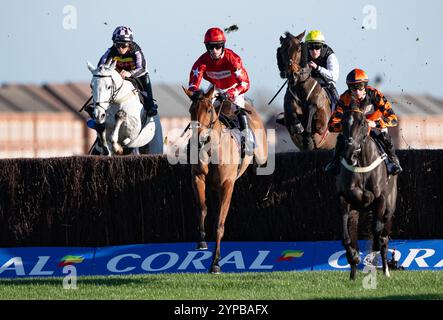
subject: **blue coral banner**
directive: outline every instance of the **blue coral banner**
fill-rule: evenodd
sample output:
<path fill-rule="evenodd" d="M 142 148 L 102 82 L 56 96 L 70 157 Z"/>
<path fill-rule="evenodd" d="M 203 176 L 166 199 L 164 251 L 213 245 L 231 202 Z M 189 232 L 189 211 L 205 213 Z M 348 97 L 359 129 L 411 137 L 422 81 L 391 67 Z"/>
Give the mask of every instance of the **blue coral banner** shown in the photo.
<path fill-rule="evenodd" d="M 212 258 L 214 243 L 208 243 L 208 250 L 196 250 L 196 243 L 168 243 L 166 244 L 144 244 L 90 248 L 52 247 L 0 248 L 0 278 L 45 277 L 62 277 L 75 267 L 76 276 L 97 275 L 116 275 L 166 273 L 208 273 Z M 321 241 L 319 242 L 222 242 L 220 266 L 223 272 L 262 272 L 285 271 L 340 270 L 350 270 L 341 241 Z M 443 240 L 398 240 L 390 242 L 388 257 L 391 266 L 407 270 L 443 270 Z M 361 261 L 360 268 L 371 261 L 380 266 L 380 259 L 371 255 L 371 241 L 359 241 Z"/>

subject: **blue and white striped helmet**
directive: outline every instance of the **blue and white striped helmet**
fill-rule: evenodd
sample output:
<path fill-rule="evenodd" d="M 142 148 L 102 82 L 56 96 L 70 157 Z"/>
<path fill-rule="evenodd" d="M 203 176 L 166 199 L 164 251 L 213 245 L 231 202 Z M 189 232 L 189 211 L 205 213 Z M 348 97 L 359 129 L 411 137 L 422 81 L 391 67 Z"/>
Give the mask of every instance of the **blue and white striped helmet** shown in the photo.
<path fill-rule="evenodd" d="M 113 42 L 132 42 L 133 40 L 133 33 L 130 27 L 122 26 L 118 26 L 114 31 L 112 37 Z"/>

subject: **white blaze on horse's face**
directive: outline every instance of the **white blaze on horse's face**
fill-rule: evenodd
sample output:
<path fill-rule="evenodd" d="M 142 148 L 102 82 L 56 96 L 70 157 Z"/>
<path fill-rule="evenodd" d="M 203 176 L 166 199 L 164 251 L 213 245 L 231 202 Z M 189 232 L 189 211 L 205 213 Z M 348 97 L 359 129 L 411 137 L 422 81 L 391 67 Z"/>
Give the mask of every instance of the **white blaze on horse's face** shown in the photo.
<path fill-rule="evenodd" d="M 88 64 L 88 68 L 92 71 L 93 77 L 91 81 L 91 85 L 94 104 L 94 117 L 96 121 L 100 124 L 104 123 L 106 119 L 106 110 L 108 109 L 112 99 L 113 99 L 113 93 L 115 90 L 115 81 L 113 81 L 113 76 L 114 77 L 113 72 L 117 74 L 115 70 L 115 62 L 110 65 L 103 65 L 96 69 L 91 68 L 90 64 Z"/>
<path fill-rule="evenodd" d="M 111 78 L 105 77 L 107 78 L 94 77 L 91 83 L 93 90 L 93 96 L 95 108 L 94 111 L 94 117 L 98 123 L 104 123 L 106 118 L 106 111 L 109 107 L 112 96 L 112 82 Z"/>

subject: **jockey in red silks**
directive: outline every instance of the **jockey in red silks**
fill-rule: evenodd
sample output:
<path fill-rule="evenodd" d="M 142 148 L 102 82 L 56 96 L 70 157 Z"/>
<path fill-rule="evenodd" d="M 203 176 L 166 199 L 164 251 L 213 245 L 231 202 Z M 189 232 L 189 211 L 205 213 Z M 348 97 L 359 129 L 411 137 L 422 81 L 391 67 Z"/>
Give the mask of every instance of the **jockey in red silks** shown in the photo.
<path fill-rule="evenodd" d="M 214 100 L 218 94 L 223 96 L 239 108 L 237 114 L 240 126 L 240 129 L 243 133 L 243 141 L 245 149 L 245 153 L 249 155 L 253 154 L 253 137 L 249 127 L 247 114 L 244 110 L 245 106 L 245 102 L 244 93 L 249 90 L 250 84 L 248 74 L 243 65 L 242 59 L 230 49 L 225 48 L 226 38 L 224 32 L 219 28 L 209 28 L 204 37 L 204 41 L 207 51 L 199 57 L 192 67 L 189 78 L 189 90 L 195 92 L 199 91 L 202 78 L 211 83 L 215 88 L 214 95 Z"/>

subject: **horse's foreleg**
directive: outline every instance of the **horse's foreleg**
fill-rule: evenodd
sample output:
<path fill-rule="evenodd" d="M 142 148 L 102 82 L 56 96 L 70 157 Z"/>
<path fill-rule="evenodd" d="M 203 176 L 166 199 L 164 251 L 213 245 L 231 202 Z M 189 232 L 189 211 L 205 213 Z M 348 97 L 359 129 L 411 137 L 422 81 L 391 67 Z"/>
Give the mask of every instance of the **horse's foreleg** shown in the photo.
<path fill-rule="evenodd" d="M 390 275 L 387 257 L 388 247 L 388 243 L 389 239 L 387 235 L 386 237 L 380 237 L 381 247 L 380 253 L 382 258 L 382 262 L 383 272 L 386 277 L 390 277 Z"/>
<path fill-rule="evenodd" d="M 390 232 L 391 224 L 391 220 L 392 214 L 387 213 L 386 206 L 386 198 L 383 194 L 376 200 L 375 207 L 375 212 L 376 220 L 373 224 L 373 251 L 380 251 L 380 253 L 382 260 L 383 273 L 388 277 L 390 276 L 389 271 L 387 258 L 388 244 L 388 237 Z"/>
<path fill-rule="evenodd" d="M 359 212 L 355 210 L 351 210 L 350 212 L 349 231 L 351 239 L 351 244 L 350 242 L 349 250 L 347 250 L 347 259 L 351 266 L 351 270 L 350 279 L 355 281 L 356 277 L 357 266 L 360 262 L 360 259 L 358 241 L 358 226 Z"/>
<path fill-rule="evenodd" d="M 382 232 L 385 228 L 384 213 L 386 209 L 386 203 L 384 195 L 380 195 L 377 199 L 375 199 L 373 203 L 374 213 L 374 219 L 372 224 L 373 242 L 372 250 L 376 252 L 380 251 L 381 246 L 383 241 L 381 240 L 381 236 Z"/>
<path fill-rule="evenodd" d="M 198 205 L 197 213 L 198 225 L 199 240 L 197 248 L 199 250 L 205 250 L 208 248 L 205 239 L 206 234 L 205 231 L 205 221 L 207 214 L 207 210 L 205 190 L 206 190 L 205 180 L 206 176 L 203 174 L 198 174 L 193 177 L 193 186 L 194 194 L 196 198 Z"/>
<path fill-rule="evenodd" d="M 360 262 L 358 246 L 357 240 L 358 240 L 356 227 L 358 224 L 358 213 L 354 210 L 350 211 L 350 204 L 346 200 L 344 196 L 340 196 L 339 200 L 340 202 L 340 209 L 342 216 L 342 223 L 343 245 L 346 251 L 347 260 L 351 267 L 351 272 L 350 279 L 355 280 L 356 276 L 356 272 L 358 263 Z"/>
<path fill-rule="evenodd" d="M 384 222 L 385 220 L 384 227 L 380 239 L 381 247 L 380 249 L 382 258 L 383 272 L 385 276 L 390 277 L 387 255 L 388 252 L 389 236 L 391 232 L 393 213 L 388 210 L 387 209 L 384 215 Z"/>
<path fill-rule="evenodd" d="M 317 111 L 317 116 L 316 127 L 314 128 L 315 132 L 321 136 L 323 135 L 326 130 L 328 130 L 328 123 L 330 115 L 326 112 L 324 108 L 319 108 Z"/>
<path fill-rule="evenodd" d="M 349 214 L 349 207 L 350 205 L 348 204 L 343 196 L 339 196 L 340 207 L 340 211 L 342 215 L 342 226 L 343 244 L 345 248 L 346 250 L 348 245 L 349 246 L 351 241 L 348 228 Z"/>
<path fill-rule="evenodd" d="M 314 145 L 312 137 L 312 123 L 313 117 L 317 109 L 314 105 L 309 105 L 309 110 L 307 123 L 304 135 L 303 136 L 303 143 L 306 149 L 311 150 L 314 148 Z"/>
<path fill-rule="evenodd" d="M 103 130 L 102 132 L 98 134 L 98 136 L 102 145 L 102 155 L 108 156 L 112 155 L 110 153 L 109 147 L 107 142 L 106 131 L 107 130 Z"/>
<path fill-rule="evenodd" d="M 111 141 L 113 149 L 116 154 L 121 155 L 123 154 L 123 150 L 122 146 L 118 143 L 119 132 L 122 124 L 126 116 L 126 113 L 121 110 L 116 113 L 115 118 L 116 122 L 115 123 L 114 129 L 111 136 Z"/>
<path fill-rule="evenodd" d="M 216 244 L 214 252 L 212 265 L 211 268 L 211 273 L 220 273 L 221 270 L 219 265 L 220 255 L 220 246 L 224 233 L 224 227 L 227 216 L 229 209 L 233 191 L 234 187 L 234 181 L 228 180 L 223 183 L 220 189 L 219 194 L 220 203 L 218 219 L 216 229 Z"/>

